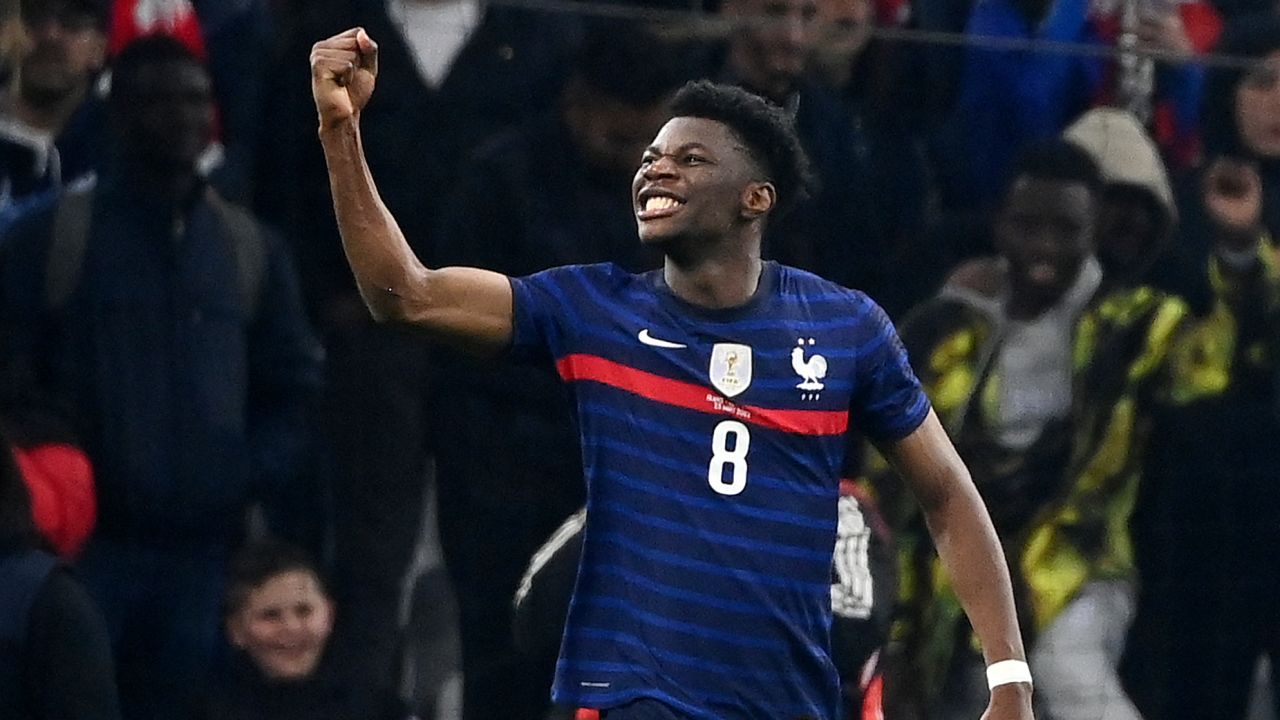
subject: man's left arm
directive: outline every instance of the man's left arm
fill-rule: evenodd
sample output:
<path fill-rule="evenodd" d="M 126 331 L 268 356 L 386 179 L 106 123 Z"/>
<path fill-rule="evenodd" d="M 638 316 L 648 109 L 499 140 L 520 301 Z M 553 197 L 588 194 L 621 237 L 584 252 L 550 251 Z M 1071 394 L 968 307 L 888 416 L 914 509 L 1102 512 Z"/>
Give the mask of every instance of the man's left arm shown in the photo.
<path fill-rule="evenodd" d="M 248 429 L 253 465 L 252 475 L 259 498 L 269 494 L 297 476 L 309 441 L 308 411 L 322 382 L 323 351 L 313 333 L 302 301 L 298 277 L 290 254 L 277 237 L 264 232 L 261 237 L 267 245 L 267 257 L 255 317 L 251 322 L 249 342 Z"/>
<path fill-rule="evenodd" d="M 931 535 L 956 592 L 980 640 L 987 666 L 1006 660 L 1026 661 L 1017 619 L 1009 573 L 1004 554 L 985 506 L 972 481 L 968 471 L 934 412 L 930 410 L 923 423 L 911 433 L 898 440 L 880 443 L 880 450 L 911 489 L 922 509 Z M 1009 682 L 995 686 L 984 720 L 1029 720 L 1032 716 L 1030 682 Z"/>

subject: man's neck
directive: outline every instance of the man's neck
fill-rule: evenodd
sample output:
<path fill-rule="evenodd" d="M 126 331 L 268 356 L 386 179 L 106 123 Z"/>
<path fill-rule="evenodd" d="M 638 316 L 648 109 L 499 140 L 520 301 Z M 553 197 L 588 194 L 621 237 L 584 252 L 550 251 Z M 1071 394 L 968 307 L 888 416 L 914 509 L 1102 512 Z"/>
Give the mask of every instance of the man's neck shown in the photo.
<path fill-rule="evenodd" d="M 693 305 L 710 309 L 722 309 L 736 307 L 747 303 L 754 295 L 759 285 L 763 264 L 760 257 L 759 244 L 734 242 L 732 248 L 726 247 L 729 242 L 727 238 L 695 257 L 682 257 L 677 253 L 666 253 L 663 271 L 665 283 L 677 297 Z"/>
<path fill-rule="evenodd" d="M 86 90 L 82 88 L 55 102 L 36 104 L 24 99 L 20 90 L 20 80 L 16 80 L 9 88 L 5 100 L 6 110 L 12 117 L 31 128 L 56 136 L 63 130 L 85 98 Z"/>

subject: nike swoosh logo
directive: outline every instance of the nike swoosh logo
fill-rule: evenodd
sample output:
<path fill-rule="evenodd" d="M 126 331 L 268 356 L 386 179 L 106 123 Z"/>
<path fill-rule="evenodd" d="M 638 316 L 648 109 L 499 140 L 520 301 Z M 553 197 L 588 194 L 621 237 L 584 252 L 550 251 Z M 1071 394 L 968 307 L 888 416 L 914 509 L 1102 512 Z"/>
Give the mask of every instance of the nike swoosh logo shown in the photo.
<path fill-rule="evenodd" d="M 647 328 L 641 330 L 638 334 L 638 338 L 641 343 L 654 347 L 669 349 L 679 349 L 686 348 L 686 345 L 664 340 L 651 336 Z"/>

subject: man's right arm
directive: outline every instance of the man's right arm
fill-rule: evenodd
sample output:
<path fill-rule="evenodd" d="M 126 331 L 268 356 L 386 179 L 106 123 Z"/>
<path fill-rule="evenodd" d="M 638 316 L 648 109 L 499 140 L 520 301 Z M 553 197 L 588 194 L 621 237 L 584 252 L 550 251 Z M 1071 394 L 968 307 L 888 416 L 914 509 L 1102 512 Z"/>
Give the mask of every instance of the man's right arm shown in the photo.
<path fill-rule="evenodd" d="M 477 354 L 496 355 L 510 344 L 513 332 L 512 293 L 508 278 L 500 274 L 472 268 L 428 269 L 418 260 L 379 195 L 365 159 L 360 130 L 360 114 L 372 93 L 377 71 L 377 46 L 362 29 L 353 29 L 315 44 L 311 53 L 312 87 L 320 122 L 319 135 L 327 163 L 333 201 L 344 248 L 362 296 L 376 320 L 409 323 L 446 342 Z"/>

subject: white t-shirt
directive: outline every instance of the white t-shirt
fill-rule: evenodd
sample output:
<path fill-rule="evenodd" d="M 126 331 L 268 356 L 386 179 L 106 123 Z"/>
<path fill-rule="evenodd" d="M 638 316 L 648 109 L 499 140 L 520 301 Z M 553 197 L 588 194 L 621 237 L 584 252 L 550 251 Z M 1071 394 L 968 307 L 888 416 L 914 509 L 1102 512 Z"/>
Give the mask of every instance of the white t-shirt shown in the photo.
<path fill-rule="evenodd" d="M 406 42 L 416 63 L 420 76 L 429 87 L 437 88 L 442 85 L 452 65 L 480 23 L 483 9 L 480 0 L 387 0 L 388 16 L 397 26 Z"/>
<path fill-rule="evenodd" d="M 1075 323 L 1101 282 L 1101 267 L 1092 255 L 1082 267 L 1074 283 L 1059 303 L 1035 319 L 1027 321 L 1009 320 L 996 358 L 999 381 L 999 417 L 994 418 L 994 434 L 1003 447 L 1022 451 L 1035 442 L 1048 422 L 1066 416 L 1072 404 L 1072 343 Z"/>

